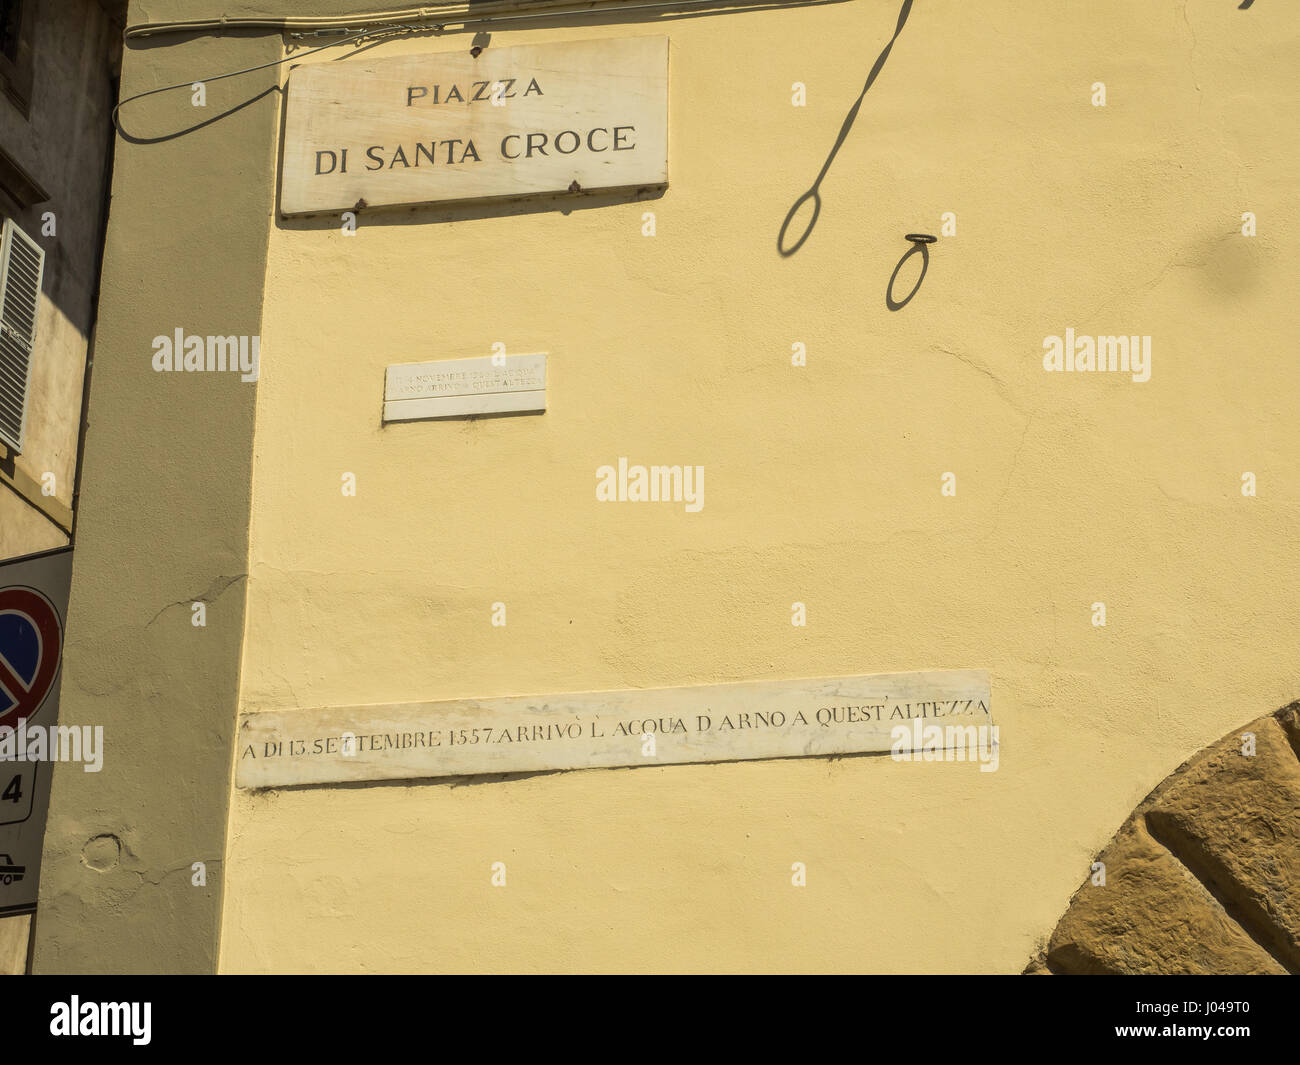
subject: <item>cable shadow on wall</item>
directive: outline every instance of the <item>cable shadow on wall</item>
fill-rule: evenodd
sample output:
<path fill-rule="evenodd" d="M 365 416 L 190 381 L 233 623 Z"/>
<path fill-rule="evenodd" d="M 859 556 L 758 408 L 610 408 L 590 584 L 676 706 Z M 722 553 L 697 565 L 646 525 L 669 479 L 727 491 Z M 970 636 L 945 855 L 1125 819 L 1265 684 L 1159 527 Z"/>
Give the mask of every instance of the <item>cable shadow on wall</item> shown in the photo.
<path fill-rule="evenodd" d="M 145 97 L 175 92 L 180 99 L 196 85 L 210 83 L 292 64 L 315 52 L 352 43 L 353 49 L 335 58 L 341 61 L 393 40 L 427 36 L 452 37 L 499 25 L 511 29 L 620 25 L 630 23 L 642 25 L 693 18 L 845 3 L 851 0 L 653 0 L 647 3 L 569 10 L 546 10 L 455 16 L 450 16 L 440 23 L 431 19 L 418 22 L 392 21 L 307 47 L 306 38 L 320 39 L 326 33 L 296 33 L 283 58 L 243 69 L 203 75 L 197 74 L 189 81 L 151 89 L 123 98 L 112 111 L 113 124 L 124 139 L 133 144 L 155 144 L 179 137 L 216 123 L 282 88 L 279 80 L 220 113 L 174 129 L 151 133 L 129 130 L 123 126 L 120 111 Z M 214 36 L 249 38 L 280 32 L 268 24 L 257 29 L 229 28 L 223 30 L 145 31 L 144 27 L 129 27 L 126 47 L 134 51 L 191 42 Z M 488 35 L 478 32 L 475 44 Z"/>
<path fill-rule="evenodd" d="M 810 188 L 796 200 L 785 217 L 777 237 L 777 250 L 784 257 L 790 257 L 800 249 L 810 236 L 818 220 L 821 208 L 820 186 L 853 125 L 865 98 L 883 68 L 893 46 L 903 29 L 911 10 L 913 0 L 903 0 L 894 34 L 879 55 L 868 76 L 862 92 L 848 112 L 837 137 L 821 169 Z M 794 218 L 810 200 L 812 204 L 812 213 L 806 227 L 796 241 L 787 248 L 786 239 Z"/>

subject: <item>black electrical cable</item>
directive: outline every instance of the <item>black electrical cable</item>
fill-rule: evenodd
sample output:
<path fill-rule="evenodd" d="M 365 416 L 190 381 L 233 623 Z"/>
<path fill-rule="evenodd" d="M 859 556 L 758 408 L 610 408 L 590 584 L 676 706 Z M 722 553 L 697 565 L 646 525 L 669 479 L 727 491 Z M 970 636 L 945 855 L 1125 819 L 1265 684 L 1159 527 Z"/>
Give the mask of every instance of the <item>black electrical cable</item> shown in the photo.
<path fill-rule="evenodd" d="M 385 27 L 377 27 L 301 52 L 296 52 L 279 60 L 209 77 L 161 87 L 139 93 L 118 102 L 112 112 L 112 121 L 120 136 L 128 136 L 119 123 L 119 112 L 126 105 L 136 100 L 149 96 L 179 89 L 192 89 L 194 85 L 207 83 L 278 66 L 328 48 L 369 37 L 384 36 L 389 34 L 430 28 L 422 26 L 401 24 Z"/>

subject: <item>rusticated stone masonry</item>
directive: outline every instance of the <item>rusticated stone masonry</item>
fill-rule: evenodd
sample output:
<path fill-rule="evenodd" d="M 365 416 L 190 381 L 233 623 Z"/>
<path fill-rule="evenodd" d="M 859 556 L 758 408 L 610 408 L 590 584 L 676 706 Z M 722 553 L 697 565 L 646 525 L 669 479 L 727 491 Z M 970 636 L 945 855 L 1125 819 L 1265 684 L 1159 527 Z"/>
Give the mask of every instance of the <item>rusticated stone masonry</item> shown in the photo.
<path fill-rule="evenodd" d="M 1232 733 L 1203 750 L 1165 779 L 1135 810 L 1097 859 L 1104 866 L 1105 884 L 1098 884 L 1095 872 L 1076 893 L 1043 953 L 1025 971 L 1035 974 L 1300 974 L 1300 704 L 1299 700 Z"/>

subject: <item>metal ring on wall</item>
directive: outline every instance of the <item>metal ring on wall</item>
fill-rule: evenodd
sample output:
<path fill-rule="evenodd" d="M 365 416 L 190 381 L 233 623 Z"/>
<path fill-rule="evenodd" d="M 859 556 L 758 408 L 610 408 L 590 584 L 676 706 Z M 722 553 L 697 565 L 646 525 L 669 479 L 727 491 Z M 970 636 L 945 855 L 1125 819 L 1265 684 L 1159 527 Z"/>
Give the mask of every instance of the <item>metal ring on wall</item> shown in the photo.
<path fill-rule="evenodd" d="M 912 243 L 912 247 L 904 254 L 896 266 L 890 279 L 886 295 L 887 306 L 892 311 L 898 311 L 908 304 L 919 289 L 928 268 L 929 257 L 928 244 L 933 243 L 938 239 L 932 235 L 915 233 L 906 235 L 906 239 Z M 910 256 L 919 251 L 922 256 L 922 265 L 921 272 L 913 288 L 903 300 L 896 302 L 893 298 L 893 287 L 899 272 Z"/>

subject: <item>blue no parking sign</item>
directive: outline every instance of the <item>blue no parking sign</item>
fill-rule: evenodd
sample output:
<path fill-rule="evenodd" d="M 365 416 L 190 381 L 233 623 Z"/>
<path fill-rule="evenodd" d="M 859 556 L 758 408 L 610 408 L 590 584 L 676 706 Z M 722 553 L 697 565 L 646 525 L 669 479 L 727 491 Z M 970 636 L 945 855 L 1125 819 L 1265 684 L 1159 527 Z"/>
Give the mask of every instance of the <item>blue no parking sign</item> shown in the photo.
<path fill-rule="evenodd" d="M 64 627 L 71 573 L 72 550 L 67 548 L 0 563 L 0 729 L 26 729 L 35 725 L 50 727 L 57 723 L 60 672 Z M 36 905 L 41 853 L 48 804 L 51 767 L 44 762 L 20 760 L 23 752 L 18 748 L 12 757 L 0 752 L 0 914 L 32 911 Z"/>

